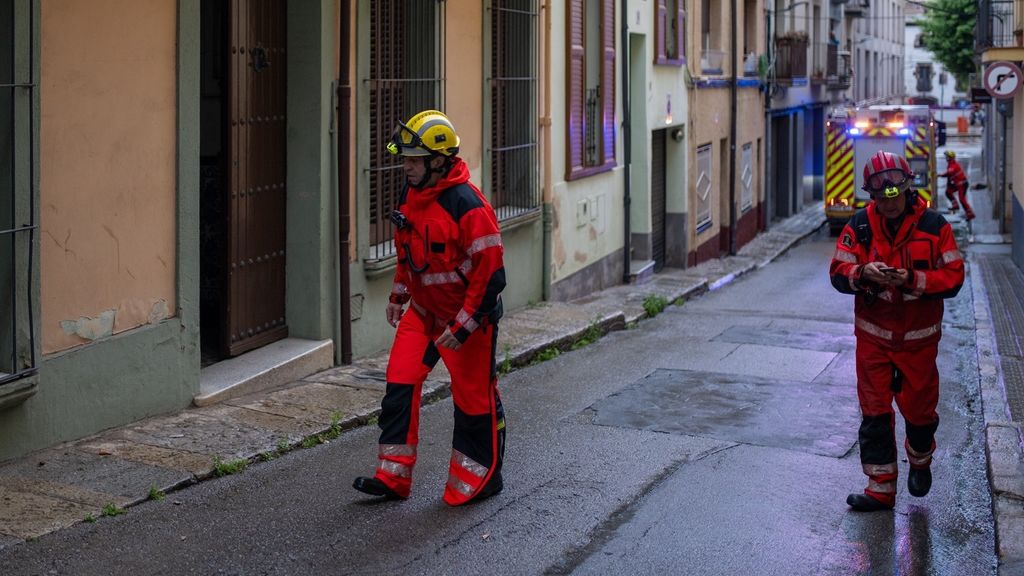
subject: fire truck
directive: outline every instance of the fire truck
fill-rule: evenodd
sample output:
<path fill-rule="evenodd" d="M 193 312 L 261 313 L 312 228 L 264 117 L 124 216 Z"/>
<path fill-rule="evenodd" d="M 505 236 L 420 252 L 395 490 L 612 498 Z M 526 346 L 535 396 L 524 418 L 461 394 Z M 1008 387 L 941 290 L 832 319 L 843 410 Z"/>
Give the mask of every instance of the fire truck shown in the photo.
<path fill-rule="evenodd" d="M 824 208 L 832 235 L 838 235 L 857 209 L 864 207 L 870 199 L 868 193 L 862 190 L 863 167 L 871 155 L 881 150 L 904 155 L 914 175 L 911 186 L 929 206 L 933 206 L 936 190 L 936 125 L 931 109 L 925 105 L 877 105 L 864 108 L 837 108 L 826 123 L 826 163 Z"/>

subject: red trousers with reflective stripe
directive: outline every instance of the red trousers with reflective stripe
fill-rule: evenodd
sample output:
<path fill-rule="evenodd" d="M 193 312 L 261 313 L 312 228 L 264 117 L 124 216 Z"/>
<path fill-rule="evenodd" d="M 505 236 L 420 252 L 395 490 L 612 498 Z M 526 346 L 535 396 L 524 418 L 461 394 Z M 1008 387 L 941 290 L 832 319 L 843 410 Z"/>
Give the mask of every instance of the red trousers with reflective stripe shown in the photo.
<path fill-rule="evenodd" d="M 938 422 L 937 408 L 939 389 L 939 377 L 936 361 L 939 341 L 912 349 L 886 347 L 869 338 L 858 338 L 856 351 L 857 385 L 860 408 L 865 419 L 881 417 L 875 423 L 888 421 L 888 426 L 862 426 L 860 438 L 861 460 L 869 479 L 869 489 L 864 492 L 878 499 L 891 504 L 895 499 L 896 472 L 893 400 L 909 426 L 932 435 Z M 894 369 L 898 369 L 902 376 L 898 391 L 893 390 Z M 931 450 L 925 455 L 930 463 Z M 934 450 L 934 439 L 930 448 Z"/>
<path fill-rule="evenodd" d="M 499 428 L 503 441 L 504 424 L 495 371 L 496 326 L 487 322 L 475 330 L 457 350 L 435 347 L 433 343 L 445 328 L 410 306 L 399 324 L 390 355 L 386 374 L 388 393 L 382 403 L 381 427 L 386 421 L 392 429 L 406 430 L 403 438 L 398 438 L 384 430 L 381 439 L 380 463 L 376 476 L 402 497 L 407 497 L 411 489 L 411 473 L 416 461 L 416 447 L 418 443 L 419 403 L 423 383 L 438 359 L 443 361 L 451 376 L 451 391 L 456 413 L 452 457 L 445 499 L 449 504 L 460 504 L 467 501 L 481 489 L 492 474 L 500 469 L 503 445 L 499 447 Z M 412 449 L 399 455 L 390 447 L 403 443 Z M 453 476 L 462 493 L 452 495 Z"/>

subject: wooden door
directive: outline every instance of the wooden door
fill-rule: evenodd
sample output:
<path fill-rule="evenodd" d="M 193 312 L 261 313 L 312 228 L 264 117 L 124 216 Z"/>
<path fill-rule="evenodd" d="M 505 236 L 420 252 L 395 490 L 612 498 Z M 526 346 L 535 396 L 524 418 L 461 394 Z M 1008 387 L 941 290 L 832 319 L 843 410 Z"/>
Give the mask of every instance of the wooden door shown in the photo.
<path fill-rule="evenodd" d="M 652 245 L 652 258 L 655 264 L 654 272 L 659 272 L 665 266 L 666 252 L 666 207 L 667 203 L 666 180 L 666 137 L 668 130 L 663 129 L 652 132 L 652 146 L 651 167 L 652 183 L 651 187 Z"/>
<path fill-rule="evenodd" d="M 222 350 L 226 355 L 233 356 L 288 336 L 285 320 L 286 112 L 286 0 L 230 0 L 229 18 L 228 163 L 228 263 L 227 302 Z"/>

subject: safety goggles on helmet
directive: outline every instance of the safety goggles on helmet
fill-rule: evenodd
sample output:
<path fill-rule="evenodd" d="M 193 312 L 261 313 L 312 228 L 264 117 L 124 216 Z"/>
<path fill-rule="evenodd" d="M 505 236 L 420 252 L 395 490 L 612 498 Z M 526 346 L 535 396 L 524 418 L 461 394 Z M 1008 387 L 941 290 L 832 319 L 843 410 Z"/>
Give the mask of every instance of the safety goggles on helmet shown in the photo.
<path fill-rule="evenodd" d="M 415 131 L 405 124 L 399 121 L 386 147 L 389 152 L 394 155 L 411 156 L 428 156 L 434 154 L 431 150 L 427 148 L 422 139 Z"/>
<path fill-rule="evenodd" d="M 896 198 L 901 192 L 901 187 L 909 180 L 909 176 L 901 169 L 892 169 L 875 173 L 870 176 L 865 184 L 865 188 L 872 193 L 882 193 L 885 198 Z"/>

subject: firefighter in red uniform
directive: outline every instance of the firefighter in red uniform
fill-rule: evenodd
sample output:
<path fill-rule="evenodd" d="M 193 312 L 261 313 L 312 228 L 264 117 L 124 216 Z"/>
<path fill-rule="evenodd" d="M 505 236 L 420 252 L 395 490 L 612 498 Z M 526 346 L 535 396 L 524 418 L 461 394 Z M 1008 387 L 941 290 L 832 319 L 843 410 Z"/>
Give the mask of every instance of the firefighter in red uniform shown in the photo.
<path fill-rule="evenodd" d="M 853 216 L 840 235 L 830 267 L 831 282 L 838 291 L 855 295 L 855 317 L 857 388 L 862 417 L 859 436 L 861 462 L 869 483 L 863 493 L 850 494 L 846 502 L 857 512 L 893 509 L 896 501 L 897 456 L 893 399 L 907 424 L 905 448 L 910 467 L 907 484 L 911 495 L 921 497 L 928 493 L 932 481 L 930 469 L 938 420 L 939 377 L 936 363 L 945 299 L 956 296 L 964 280 L 964 264 L 949 224 L 910 190 L 912 174 L 905 159 L 887 152 L 877 152 L 864 166 L 864 186 L 874 201 Z"/>
<path fill-rule="evenodd" d="M 420 399 L 423 381 L 440 358 L 450 372 L 455 415 L 451 457 L 443 501 L 453 506 L 495 495 L 504 488 L 501 474 L 505 437 L 504 411 L 497 387 L 495 355 L 498 320 L 502 313 L 500 294 L 504 287 L 503 247 L 494 209 L 469 180 L 469 169 L 457 155 L 460 141 L 449 119 L 437 110 L 425 110 L 398 126 L 387 147 L 391 153 L 402 157 L 407 184 L 391 217 L 396 229 L 397 267 L 386 313 L 388 322 L 397 329 L 386 373 L 387 386 L 380 415 L 379 463 L 374 477 L 357 477 L 352 486 L 365 493 L 390 498 L 409 498 L 417 452 Z"/>
<path fill-rule="evenodd" d="M 938 175 L 947 178 L 947 184 L 945 193 L 951 204 L 951 211 L 956 212 L 961 204 L 964 209 L 966 219 L 971 220 L 975 218 L 973 210 L 968 203 L 966 194 L 967 194 L 968 183 L 966 175 L 961 166 L 956 159 L 956 155 L 954 151 L 950 150 L 946 150 L 945 155 L 947 159 L 947 172 Z M 959 205 L 958 204 L 957 195 L 959 198 Z"/>

